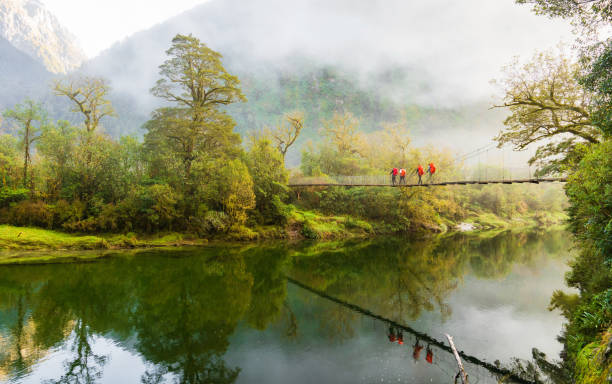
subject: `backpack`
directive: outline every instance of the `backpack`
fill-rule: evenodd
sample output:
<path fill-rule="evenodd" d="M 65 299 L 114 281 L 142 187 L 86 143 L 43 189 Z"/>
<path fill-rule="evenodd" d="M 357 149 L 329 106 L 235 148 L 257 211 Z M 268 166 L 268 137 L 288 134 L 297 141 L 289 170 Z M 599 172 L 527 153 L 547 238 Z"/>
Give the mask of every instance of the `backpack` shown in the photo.
<path fill-rule="evenodd" d="M 406 171 L 405 169 L 401 169 L 400 172 L 400 176 L 402 176 L 402 177 L 406 175 Z"/>
<path fill-rule="evenodd" d="M 435 173 L 436 169 L 436 168 L 432 162 L 430 165 L 430 173 L 433 174 Z"/>
<path fill-rule="evenodd" d="M 422 176 L 424 173 L 423 167 L 419 165 L 417 171 L 420 176 Z"/>

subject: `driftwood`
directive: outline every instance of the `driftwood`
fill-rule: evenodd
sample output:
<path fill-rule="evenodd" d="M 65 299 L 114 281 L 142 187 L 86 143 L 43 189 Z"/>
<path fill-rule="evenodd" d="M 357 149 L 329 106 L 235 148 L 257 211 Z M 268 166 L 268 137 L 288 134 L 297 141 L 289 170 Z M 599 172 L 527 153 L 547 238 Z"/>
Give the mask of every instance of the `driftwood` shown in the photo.
<path fill-rule="evenodd" d="M 457 364 L 459 368 L 459 372 L 458 372 L 456 377 L 455 378 L 455 383 L 457 378 L 457 377 L 461 377 L 461 380 L 463 384 L 468 384 L 468 377 L 464 369 L 461 359 L 457 350 L 455 347 L 452 336 L 448 335 L 450 334 L 445 334 L 448 340 L 453 353 L 457 362 Z"/>

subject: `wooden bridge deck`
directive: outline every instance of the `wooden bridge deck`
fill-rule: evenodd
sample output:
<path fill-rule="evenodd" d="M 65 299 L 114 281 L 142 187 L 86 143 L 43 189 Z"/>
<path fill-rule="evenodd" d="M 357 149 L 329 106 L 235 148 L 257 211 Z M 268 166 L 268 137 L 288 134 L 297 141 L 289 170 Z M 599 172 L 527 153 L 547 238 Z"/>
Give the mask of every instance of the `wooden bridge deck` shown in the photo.
<path fill-rule="evenodd" d="M 289 187 L 322 187 L 335 186 L 358 187 L 429 187 L 455 185 L 474 185 L 497 184 L 514 184 L 529 183 L 533 184 L 557 182 L 566 182 L 568 178 L 562 177 L 557 177 L 555 178 L 538 178 L 516 179 L 482 180 L 447 181 L 418 184 L 414 183 L 406 184 L 397 184 L 393 185 L 389 182 L 385 183 L 361 183 L 357 182 L 353 183 L 331 182 L 322 181 L 320 182 L 299 182 L 289 182 Z"/>

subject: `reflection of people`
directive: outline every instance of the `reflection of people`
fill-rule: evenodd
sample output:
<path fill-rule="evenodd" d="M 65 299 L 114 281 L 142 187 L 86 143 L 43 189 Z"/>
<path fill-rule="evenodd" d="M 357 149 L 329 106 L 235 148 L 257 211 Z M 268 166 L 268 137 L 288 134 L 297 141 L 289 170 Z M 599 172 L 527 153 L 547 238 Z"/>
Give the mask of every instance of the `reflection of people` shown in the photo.
<path fill-rule="evenodd" d="M 397 337 L 397 341 L 399 345 L 403 345 L 403 334 L 401 330 L 398 330 Z"/>
<path fill-rule="evenodd" d="M 388 338 L 390 342 L 394 342 L 396 341 L 396 337 L 395 330 L 392 325 L 391 327 L 390 325 L 388 333 Z"/>
<path fill-rule="evenodd" d="M 418 361 L 420 354 L 420 353 L 423 348 L 422 344 L 421 346 L 420 344 L 418 339 L 417 338 L 415 345 L 412 347 L 414 348 L 413 353 L 413 357 L 415 361 Z"/>
<path fill-rule="evenodd" d="M 426 351 L 426 361 L 431 364 L 433 363 L 433 352 L 428 344 Z"/>

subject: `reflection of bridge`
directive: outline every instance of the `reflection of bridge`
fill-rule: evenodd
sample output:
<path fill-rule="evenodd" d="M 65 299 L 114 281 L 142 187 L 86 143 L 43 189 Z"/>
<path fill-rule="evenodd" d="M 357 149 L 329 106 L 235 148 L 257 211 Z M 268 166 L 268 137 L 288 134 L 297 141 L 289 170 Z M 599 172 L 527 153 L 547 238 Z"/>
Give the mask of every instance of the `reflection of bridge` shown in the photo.
<path fill-rule="evenodd" d="M 407 332 L 426 342 L 452 354 L 453 352 L 451 348 L 442 342 L 424 333 L 418 331 L 408 326 L 400 324 L 384 317 L 373 313 L 368 310 L 351 303 L 349 303 L 308 286 L 292 278 L 286 277 L 289 282 L 316 295 L 345 307 L 360 314 L 383 322 L 389 325 Z M 520 377 L 509 370 L 484 361 L 460 351 L 459 354 L 464 360 L 476 365 L 484 368 L 496 375 L 512 379 L 515 382 L 526 384 L 534 384 L 536 383 Z"/>
<path fill-rule="evenodd" d="M 430 182 L 428 177 L 423 176 L 423 184 L 418 184 L 413 182 L 407 183 L 400 183 L 398 179 L 395 185 L 392 184 L 390 176 L 382 175 L 371 175 L 367 176 L 343 176 L 321 177 L 308 177 L 294 178 L 289 181 L 289 187 L 309 187 L 318 186 L 322 187 L 333 186 L 368 187 L 421 187 L 459 185 L 511 184 L 520 184 L 529 183 L 533 184 L 557 182 L 567 182 L 566 177 L 544 178 L 509 178 L 483 179 L 477 178 L 471 179 L 452 177 L 439 179 L 435 177 Z"/>

